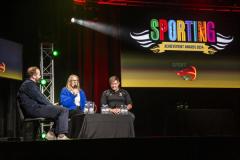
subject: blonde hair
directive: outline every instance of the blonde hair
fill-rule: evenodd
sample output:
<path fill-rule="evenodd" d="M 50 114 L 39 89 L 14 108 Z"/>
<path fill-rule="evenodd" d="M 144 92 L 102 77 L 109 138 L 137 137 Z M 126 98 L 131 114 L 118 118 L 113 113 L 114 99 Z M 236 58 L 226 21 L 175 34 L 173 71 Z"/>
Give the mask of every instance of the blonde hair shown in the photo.
<path fill-rule="evenodd" d="M 66 88 L 70 90 L 71 92 L 73 89 L 72 85 L 71 87 L 71 82 L 73 78 L 76 78 L 78 81 L 77 85 L 77 89 L 80 90 L 80 86 L 79 77 L 76 75 L 73 74 L 69 76 L 66 84 Z"/>

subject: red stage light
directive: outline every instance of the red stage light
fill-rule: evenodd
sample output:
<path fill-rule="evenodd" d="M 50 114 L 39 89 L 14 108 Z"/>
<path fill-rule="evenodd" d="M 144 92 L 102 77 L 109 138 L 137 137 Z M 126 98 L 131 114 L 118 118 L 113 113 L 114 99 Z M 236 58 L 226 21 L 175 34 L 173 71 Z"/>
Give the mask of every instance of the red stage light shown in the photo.
<path fill-rule="evenodd" d="M 79 5 L 84 5 L 86 2 L 86 0 L 73 0 L 74 2 L 75 3 Z"/>

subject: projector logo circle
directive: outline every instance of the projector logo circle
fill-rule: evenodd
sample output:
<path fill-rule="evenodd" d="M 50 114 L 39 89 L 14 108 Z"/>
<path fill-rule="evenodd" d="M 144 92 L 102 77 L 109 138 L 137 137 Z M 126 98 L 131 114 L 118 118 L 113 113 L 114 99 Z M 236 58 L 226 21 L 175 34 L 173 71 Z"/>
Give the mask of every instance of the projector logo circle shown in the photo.
<path fill-rule="evenodd" d="M 6 69 L 6 66 L 4 62 L 3 62 L 1 63 L 0 64 L 0 72 L 4 73 Z"/>

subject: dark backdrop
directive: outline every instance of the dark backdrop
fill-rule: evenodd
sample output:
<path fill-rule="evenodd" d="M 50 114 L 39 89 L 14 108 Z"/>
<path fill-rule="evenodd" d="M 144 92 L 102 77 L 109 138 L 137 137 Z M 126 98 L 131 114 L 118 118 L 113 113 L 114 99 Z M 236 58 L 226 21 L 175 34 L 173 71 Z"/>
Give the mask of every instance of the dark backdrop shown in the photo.
<path fill-rule="evenodd" d="M 80 75 L 81 85 L 86 93 L 88 100 L 94 100 L 99 108 L 99 101 L 102 91 L 108 88 L 108 76 L 115 74 L 120 76 L 120 60 L 121 44 L 118 38 L 105 35 L 89 29 L 70 24 L 71 15 L 78 16 L 88 19 L 118 26 L 121 8 L 115 7 L 114 8 L 104 7 L 99 8 L 86 6 L 82 7 L 73 5 L 69 0 L 62 1 L 52 0 L 44 0 L 30 1 L 23 2 L 17 1 L 10 1 L 6 4 L 1 6 L 0 16 L 3 23 L 0 26 L 0 37 L 23 44 L 23 69 L 33 65 L 39 65 L 40 55 L 39 43 L 47 41 L 53 42 L 56 49 L 60 50 L 61 56 L 55 59 L 55 98 L 58 102 L 58 95 L 61 88 L 65 85 L 68 75 L 74 73 Z M 167 136 L 190 135 L 234 135 L 239 134 L 239 108 L 240 100 L 239 89 L 208 89 L 162 88 L 126 88 L 130 93 L 132 97 L 134 107 L 133 111 L 136 116 L 135 127 L 137 136 Z M 19 121 L 16 111 L 16 104 L 15 100 L 17 91 L 22 81 L 11 80 L 0 78 L 0 137 L 9 137 L 18 136 L 18 127 Z M 216 128 L 210 133 L 207 127 Z M 229 126 L 231 124 L 230 128 L 221 126 Z M 183 108 L 188 105 L 188 109 Z M 216 122 L 212 123 L 215 118 Z M 203 123 L 203 126 L 198 126 Z"/>

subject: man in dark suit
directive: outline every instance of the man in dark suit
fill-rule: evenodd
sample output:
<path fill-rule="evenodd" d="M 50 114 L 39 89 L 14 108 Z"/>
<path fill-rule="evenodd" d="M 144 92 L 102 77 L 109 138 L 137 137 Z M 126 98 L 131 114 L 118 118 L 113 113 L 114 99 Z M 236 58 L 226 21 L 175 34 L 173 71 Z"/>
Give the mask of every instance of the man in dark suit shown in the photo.
<path fill-rule="evenodd" d="M 47 133 L 46 138 L 49 140 L 66 140 L 70 139 L 65 135 L 68 133 L 68 113 L 69 115 L 68 109 L 67 109 L 63 107 L 51 104 L 41 92 L 37 84 L 41 77 L 40 69 L 37 67 L 33 66 L 28 68 L 27 73 L 29 75 L 29 79 L 25 80 L 20 87 L 18 93 L 17 97 L 21 107 L 23 109 L 25 116 L 33 118 L 40 117 L 53 119 L 54 123 L 54 126 L 52 130 Z"/>

